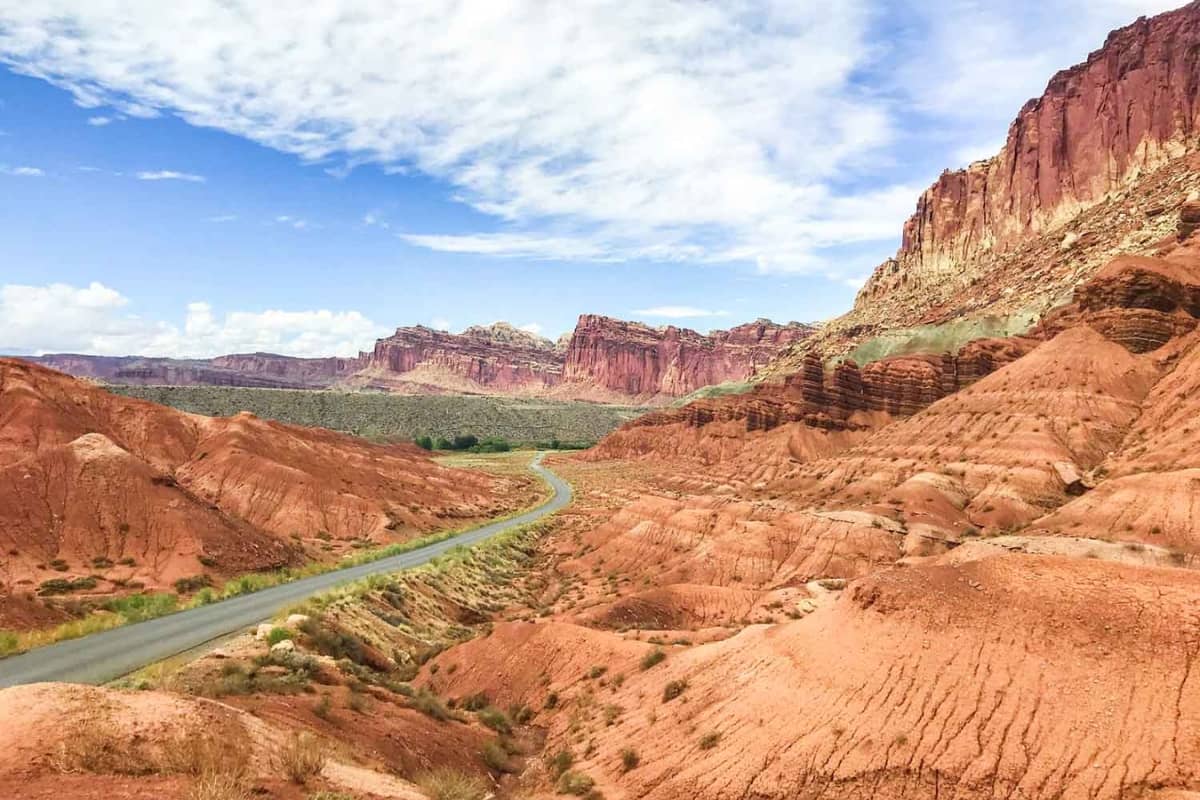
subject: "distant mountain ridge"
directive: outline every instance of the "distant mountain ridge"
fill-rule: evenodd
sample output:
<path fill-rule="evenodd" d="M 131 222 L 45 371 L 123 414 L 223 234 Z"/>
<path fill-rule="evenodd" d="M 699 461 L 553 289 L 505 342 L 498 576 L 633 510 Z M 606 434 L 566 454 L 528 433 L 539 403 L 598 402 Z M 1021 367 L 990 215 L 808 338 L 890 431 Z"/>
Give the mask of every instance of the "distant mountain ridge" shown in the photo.
<path fill-rule="evenodd" d="M 555 342 L 504 322 L 470 327 L 458 334 L 421 326 L 402 327 L 376 342 L 374 349 L 352 358 L 300 358 L 264 353 L 236 354 L 207 359 L 185 359 L 54 354 L 27 359 L 72 375 L 109 383 L 136 385 L 218 386 L 296 389 L 372 389 L 404 394 L 446 394 L 457 393 L 664 404 L 708 385 L 750 379 L 784 350 L 814 333 L 814 326 L 793 322 L 783 325 L 764 319 L 707 334 L 675 326 L 654 327 L 598 315 L 582 315 L 573 333 Z"/>

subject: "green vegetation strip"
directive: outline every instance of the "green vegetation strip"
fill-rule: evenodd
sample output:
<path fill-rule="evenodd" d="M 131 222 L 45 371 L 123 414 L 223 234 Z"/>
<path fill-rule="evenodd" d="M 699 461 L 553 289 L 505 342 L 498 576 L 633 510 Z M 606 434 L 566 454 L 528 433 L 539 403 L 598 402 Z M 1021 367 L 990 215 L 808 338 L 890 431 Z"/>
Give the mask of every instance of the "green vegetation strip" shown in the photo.
<path fill-rule="evenodd" d="M 452 441 L 456 436 L 467 435 L 524 444 L 547 443 L 552 441 L 588 443 L 597 441 L 618 426 L 650 410 L 643 407 L 505 397 L 461 395 L 406 396 L 375 392 L 355 392 L 328 390 L 292 390 L 233 387 L 115 386 L 105 387 L 116 394 L 140 398 L 186 411 L 212 416 L 230 416 L 245 410 L 263 418 L 294 424 L 323 427 L 378 440 L 414 440 L 421 436 Z"/>

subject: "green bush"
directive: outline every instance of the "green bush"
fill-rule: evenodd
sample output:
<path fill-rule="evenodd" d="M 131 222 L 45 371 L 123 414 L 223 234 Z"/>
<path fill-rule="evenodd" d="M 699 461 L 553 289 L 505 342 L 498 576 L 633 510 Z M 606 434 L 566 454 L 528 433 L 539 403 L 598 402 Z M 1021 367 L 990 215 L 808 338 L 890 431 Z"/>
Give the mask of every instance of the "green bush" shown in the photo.
<path fill-rule="evenodd" d="M 176 580 L 173 585 L 178 594 L 187 594 L 212 585 L 212 579 L 206 574 L 200 574 L 198 575 L 184 577 Z"/>
<path fill-rule="evenodd" d="M 624 772 L 630 771 L 638 766 L 640 762 L 640 758 L 637 752 L 630 748 L 626 748 L 621 751 L 622 768 Z"/>
<path fill-rule="evenodd" d="M 450 712 L 439 698 L 431 693 L 428 689 L 422 688 L 408 700 L 409 706 L 439 721 L 445 721 L 450 719 Z"/>
<path fill-rule="evenodd" d="M 665 660 L 666 656 L 665 652 L 660 647 L 656 647 L 648 653 L 642 659 L 640 663 L 640 667 L 643 671 L 649 669 Z"/>
<path fill-rule="evenodd" d="M 570 770 L 561 775 L 557 783 L 557 790 L 562 793 L 584 797 L 592 790 L 595 784 L 594 780 L 586 774 L 578 771 Z"/>
<path fill-rule="evenodd" d="M 488 786 L 477 777 L 447 768 L 442 768 L 420 776 L 415 781 L 431 800 L 482 800 L 488 793 Z"/>
<path fill-rule="evenodd" d="M 129 622 L 139 622 L 171 613 L 178 609 L 178 600 L 175 595 L 166 593 L 156 593 L 152 594 L 136 594 L 109 600 L 104 604 L 104 608 L 111 612 L 119 614 Z"/>
<path fill-rule="evenodd" d="M 511 762 L 507 751 L 499 741 L 493 741 L 486 744 L 481 751 L 481 756 L 485 764 L 491 769 L 496 772 L 514 772 L 515 768 Z"/>
<path fill-rule="evenodd" d="M 267 639 L 268 646 L 272 646 L 285 640 L 289 640 L 293 638 L 292 632 L 286 628 L 282 627 L 273 627 L 268 634 Z"/>
<path fill-rule="evenodd" d="M 499 709 L 490 706 L 483 709 L 478 712 L 478 718 L 482 724 L 500 733 L 506 734 L 511 732 L 512 728 L 511 722 L 506 714 Z"/>

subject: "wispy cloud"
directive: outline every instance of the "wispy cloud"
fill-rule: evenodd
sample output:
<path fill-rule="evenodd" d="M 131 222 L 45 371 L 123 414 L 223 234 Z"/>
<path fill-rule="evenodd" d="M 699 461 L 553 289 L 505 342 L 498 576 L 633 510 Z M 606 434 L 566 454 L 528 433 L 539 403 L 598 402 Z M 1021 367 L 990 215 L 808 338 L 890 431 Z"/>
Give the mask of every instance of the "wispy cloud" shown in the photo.
<path fill-rule="evenodd" d="M 0 174 L 18 177 L 42 177 L 46 174 L 41 168 L 29 166 L 0 166 Z"/>
<path fill-rule="evenodd" d="M 535 335 L 541 335 L 544 329 L 542 325 L 535 322 L 530 323 L 518 326 L 518 329 Z"/>
<path fill-rule="evenodd" d="M 169 4 L 91 3 L 72 0 L 0 5 L 0 61 L 71 91 L 79 105 L 134 117 L 168 113 L 299 156 L 339 176 L 360 164 L 433 177 L 449 196 L 490 217 L 480 228 L 449 232 L 406 230 L 408 244 L 458 253 L 553 260 L 662 259 L 756 264 L 761 270 L 824 273 L 840 267 L 830 248 L 869 242 L 883 249 L 893 244 L 922 184 L 935 177 L 927 159 L 910 159 L 912 148 L 940 147 L 949 158 L 982 155 L 1003 134 L 1013 113 L 1055 70 L 1085 56 L 1112 27 L 1180 0 L 1014 0 L 1006 5 L 965 0 L 811 3 L 776 0 L 546 3 L 521 0 L 492 5 L 439 0 L 413 5 L 334 0 L 297 7 L 233 0 L 182 0 Z M 180 49 L 177 34 L 181 17 L 199 34 Z M 936 143 L 913 135 L 915 129 L 937 132 Z"/>
<path fill-rule="evenodd" d="M 92 116 L 87 119 L 87 124 L 94 127 L 100 127 L 108 125 L 114 121 L 113 118 L 105 116 Z"/>
<path fill-rule="evenodd" d="M 233 214 L 224 214 L 208 217 L 207 221 L 214 223 L 225 223 L 234 221 L 238 219 L 237 215 Z"/>
<path fill-rule="evenodd" d="M 724 310 L 711 310 L 683 305 L 666 305 L 634 310 L 632 313 L 639 316 L 653 318 L 678 319 L 714 317 L 721 317 L 728 316 L 731 312 Z"/>
<path fill-rule="evenodd" d="M 140 171 L 136 173 L 136 179 L 144 181 L 179 181 L 201 183 L 206 182 L 206 178 L 201 175 L 190 173 L 171 170 L 160 170 L 156 171 Z"/>
<path fill-rule="evenodd" d="M 309 222 L 305 219 L 294 217 L 290 215 L 278 215 L 273 218 L 275 223 L 289 226 L 296 230 L 303 230 L 309 226 Z"/>

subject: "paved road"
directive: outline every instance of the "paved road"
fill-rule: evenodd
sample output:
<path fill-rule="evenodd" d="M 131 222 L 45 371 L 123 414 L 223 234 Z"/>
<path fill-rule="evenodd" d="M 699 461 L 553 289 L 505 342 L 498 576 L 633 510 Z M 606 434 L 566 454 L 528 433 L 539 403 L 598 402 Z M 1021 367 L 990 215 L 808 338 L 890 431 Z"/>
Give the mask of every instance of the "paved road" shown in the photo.
<path fill-rule="evenodd" d="M 511 519 L 488 524 L 450 539 L 378 561 L 314 576 L 205 606 L 51 645 L 0 660 L 0 687 L 50 681 L 102 684 L 146 666 L 268 619 L 285 607 L 342 583 L 357 580 L 372 574 L 392 572 L 418 566 L 457 546 L 474 544 L 511 528 L 537 520 L 566 506 L 572 498 L 569 485 L 541 464 L 542 454 L 537 454 L 530 467 L 548 481 L 555 493 L 544 506 Z"/>

